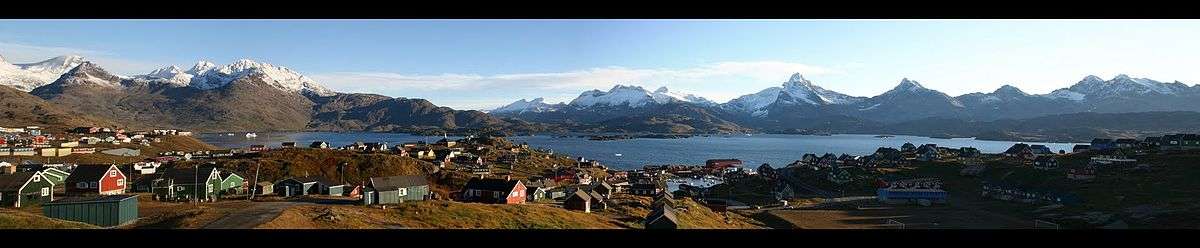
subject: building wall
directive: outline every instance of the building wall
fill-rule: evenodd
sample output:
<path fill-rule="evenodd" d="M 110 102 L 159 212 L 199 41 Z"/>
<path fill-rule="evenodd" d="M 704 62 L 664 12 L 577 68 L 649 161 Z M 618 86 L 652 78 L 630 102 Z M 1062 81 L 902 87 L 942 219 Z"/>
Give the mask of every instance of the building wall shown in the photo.
<path fill-rule="evenodd" d="M 110 227 L 128 223 L 136 219 L 138 214 L 137 201 L 137 197 L 131 197 L 118 202 L 81 203 L 45 205 L 43 208 L 43 214 L 48 217 L 59 219 L 82 222 L 99 226 Z"/>

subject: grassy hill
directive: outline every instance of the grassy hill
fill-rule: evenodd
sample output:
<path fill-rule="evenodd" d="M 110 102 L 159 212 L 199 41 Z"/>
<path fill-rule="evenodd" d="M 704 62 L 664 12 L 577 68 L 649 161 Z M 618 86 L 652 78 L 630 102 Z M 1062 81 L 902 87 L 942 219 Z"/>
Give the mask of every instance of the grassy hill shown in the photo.
<path fill-rule="evenodd" d="M 8 209 L 0 209 L 0 229 L 92 229 L 97 227 L 89 224 L 55 219 L 32 213 Z"/>

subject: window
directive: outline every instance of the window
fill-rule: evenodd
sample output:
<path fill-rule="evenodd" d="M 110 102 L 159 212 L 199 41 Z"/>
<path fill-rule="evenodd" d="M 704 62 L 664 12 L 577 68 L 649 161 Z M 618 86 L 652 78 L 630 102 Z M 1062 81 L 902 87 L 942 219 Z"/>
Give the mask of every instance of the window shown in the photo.
<path fill-rule="evenodd" d="M 116 177 L 117 175 L 117 171 L 109 171 L 109 177 Z"/>
<path fill-rule="evenodd" d="M 89 182 L 88 185 L 89 183 L 89 188 L 98 188 L 98 182 Z"/>
<path fill-rule="evenodd" d="M 123 179 L 118 179 L 117 182 L 117 186 L 124 186 L 125 184 L 125 180 Z"/>
<path fill-rule="evenodd" d="M 35 174 L 32 178 L 32 181 L 35 182 L 39 182 L 41 181 L 41 177 L 36 175 Z"/>
<path fill-rule="evenodd" d="M 405 188 L 401 188 L 397 189 L 399 190 L 399 196 L 407 196 L 407 189 Z"/>
<path fill-rule="evenodd" d="M 46 197 L 44 196 L 49 196 L 50 192 L 50 189 L 46 187 L 42 187 L 44 188 L 41 188 L 41 196 Z"/>
<path fill-rule="evenodd" d="M 210 186 L 212 185 L 206 185 L 206 189 L 208 193 L 212 193 L 213 191 L 213 187 Z"/>
<path fill-rule="evenodd" d="M 80 188 L 83 189 L 88 188 L 88 184 L 85 182 L 80 182 L 76 184 L 76 188 Z"/>
<path fill-rule="evenodd" d="M 493 197 L 495 198 L 499 198 L 500 196 L 500 192 L 496 191 L 493 191 L 495 192 L 491 192 L 493 193 Z"/>

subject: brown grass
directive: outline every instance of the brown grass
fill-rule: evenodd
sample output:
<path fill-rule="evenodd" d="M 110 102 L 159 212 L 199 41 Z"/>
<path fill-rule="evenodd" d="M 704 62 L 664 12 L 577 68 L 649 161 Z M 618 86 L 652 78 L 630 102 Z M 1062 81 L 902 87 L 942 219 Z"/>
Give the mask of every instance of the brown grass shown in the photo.
<path fill-rule="evenodd" d="M 38 214 L 21 211 L 6 209 L 0 209 L 0 229 L 90 229 L 98 227 L 92 225 L 78 222 L 68 221 L 50 218 Z"/>

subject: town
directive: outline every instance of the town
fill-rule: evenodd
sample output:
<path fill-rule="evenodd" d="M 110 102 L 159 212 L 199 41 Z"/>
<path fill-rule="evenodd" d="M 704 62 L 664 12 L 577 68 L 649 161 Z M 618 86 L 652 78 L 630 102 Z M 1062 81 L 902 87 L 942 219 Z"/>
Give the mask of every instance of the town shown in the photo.
<path fill-rule="evenodd" d="M 900 147 L 881 147 L 871 154 L 796 154 L 796 161 L 785 165 L 747 165 L 737 158 L 711 158 L 702 165 L 648 165 L 636 170 L 615 170 L 595 160 L 510 142 L 503 137 L 482 135 L 424 143 L 357 142 L 339 147 L 319 140 L 311 143 L 281 142 L 277 146 L 255 145 L 246 148 L 220 149 L 194 139 L 191 132 L 176 130 L 129 131 L 115 128 L 81 127 L 55 132 L 31 126 L 0 129 L 0 201 L 5 209 L 0 215 L 47 227 L 160 228 L 635 228 L 642 229 L 735 228 L 1119 228 L 1188 225 L 1169 217 L 1193 212 L 1183 180 L 1163 180 L 1158 174 L 1196 173 L 1180 166 L 1200 155 L 1200 134 L 1181 134 L 1133 139 L 1097 139 L 1069 150 L 1054 151 L 1044 145 L 1017 143 L 1000 154 L 986 154 L 975 148 L 906 143 Z M 1116 192 L 1112 186 L 1137 185 Z M 1170 206 L 1155 206 L 1156 201 L 1169 202 Z"/>

